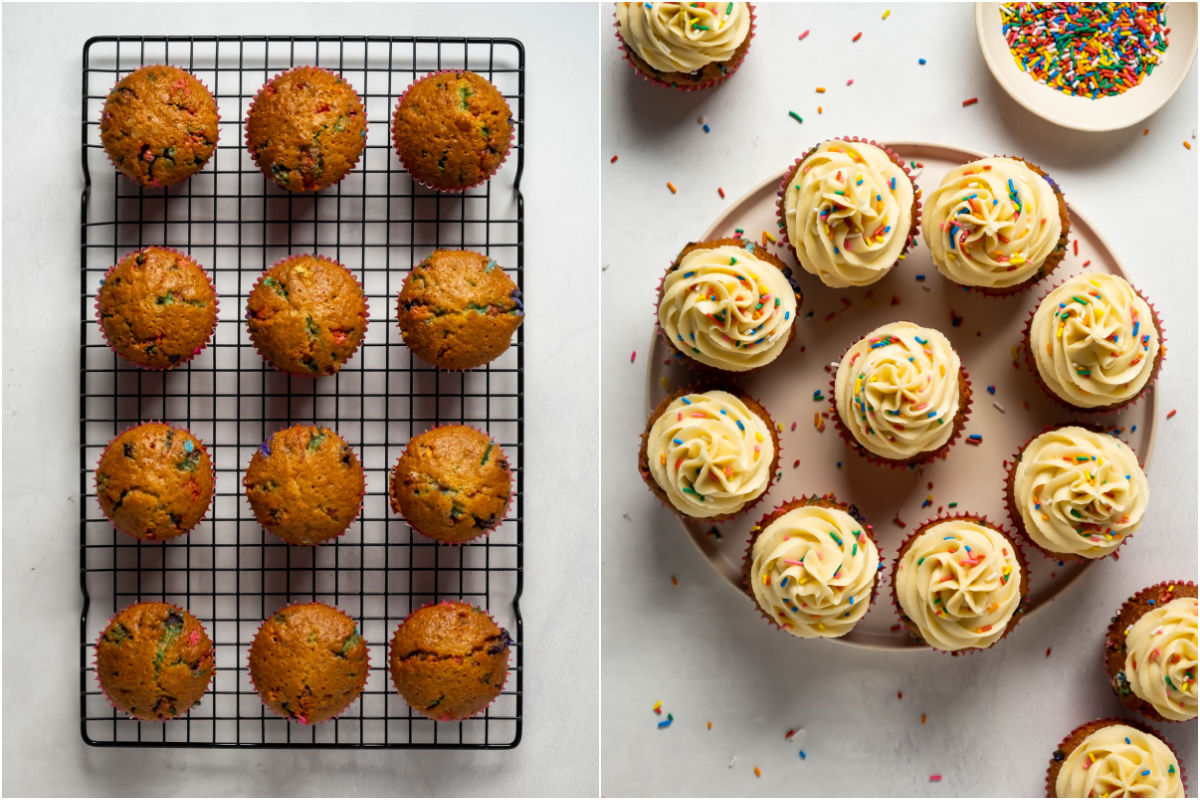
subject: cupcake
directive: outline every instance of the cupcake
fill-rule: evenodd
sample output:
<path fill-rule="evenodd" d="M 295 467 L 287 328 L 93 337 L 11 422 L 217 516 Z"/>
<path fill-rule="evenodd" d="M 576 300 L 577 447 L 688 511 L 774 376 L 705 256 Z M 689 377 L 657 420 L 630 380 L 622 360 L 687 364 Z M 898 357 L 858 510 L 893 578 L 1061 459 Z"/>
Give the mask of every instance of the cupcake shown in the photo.
<path fill-rule="evenodd" d="M 260 89 L 251 104 L 246 119 L 246 142 L 249 153 L 262 173 L 283 188 L 293 192 L 318 191 L 338 182 L 354 167 L 365 147 L 367 122 L 364 106 L 355 91 L 340 75 L 320 68 L 303 66 L 279 74 Z"/>
<path fill-rule="evenodd" d="M 761 612 L 769 621 L 800 638 L 836 638 L 848 634 L 866 613 L 873 599 L 880 559 L 870 527 L 853 515 L 857 510 L 838 503 L 832 496 L 793 499 L 766 515 L 753 529 L 744 564 L 744 576 L 749 590 Z"/>
<path fill-rule="evenodd" d="M 389 666 L 394 685 L 409 706 L 424 716 L 437 721 L 450 721 L 468 718 L 482 711 L 500 694 L 507 676 L 511 639 L 508 633 L 497 625 L 485 611 L 461 601 L 445 601 L 416 610 L 398 626 L 390 643 Z"/>
<path fill-rule="evenodd" d="M 659 330 L 674 349 L 700 365 L 721 371 L 746 372 L 774 362 L 795 336 L 794 321 L 803 296 L 791 279 L 791 273 L 781 260 L 746 239 L 719 239 L 701 243 L 689 243 L 681 252 L 660 283 L 657 312 Z"/>
<path fill-rule="evenodd" d="M 139 539 L 160 542 L 185 534 L 203 518 L 211 502 L 214 491 L 214 473 L 210 457 L 201 443 L 187 430 L 151 421 L 128 429 L 113 439 L 102 454 L 95 472 L 97 497 L 103 513 L 120 530 Z"/>
<path fill-rule="evenodd" d="M 1110 684 L 1123 704 L 1150 719 L 1161 721 L 1185 721 L 1197 718 L 1197 588 L 1192 582 L 1165 582 L 1142 590 L 1125 601 L 1110 624 L 1105 641 L 1105 665 Z"/>
<path fill-rule="evenodd" d="M 850 347 L 841 360 L 835 375 L 832 401 L 843 438 L 866 458 L 895 465 L 911 465 L 944 456 L 962 428 L 969 408 L 971 394 L 967 375 L 949 340 L 937 330 L 902 321 L 881 326 Z"/>
<path fill-rule="evenodd" d="M 989 157 L 953 168 L 929 197 L 921 231 L 938 271 L 949 280 L 991 294 L 1010 294 L 1025 288 L 1052 272 L 1065 256 L 1070 226 L 1067 205 L 1058 186 L 1039 168 L 1022 159 L 1007 157 Z"/>
<path fill-rule="evenodd" d="M 463 543 L 489 532 L 502 522 L 511 497 L 511 476 L 507 459 L 502 449 L 486 434 L 465 425 L 444 425 L 414 436 L 393 469 L 388 486 L 391 509 L 402 516 L 416 532 L 446 543 Z"/>
<path fill-rule="evenodd" d="M 333 538 L 344 532 L 358 515 L 366 489 L 363 470 L 355 453 L 345 441 L 330 428 L 296 425 L 276 432 L 253 454 L 244 479 L 246 494 L 256 518 L 263 527 L 292 544 L 315 545 Z"/>
<path fill-rule="evenodd" d="M 1121 277 L 1104 273 L 1082 273 L 1068 279 L 1043 297 L 1031 318 L 1026 333 L 1026 352 L 1041 386 L 1054 397 L 1068 405 L 1090 411 L 1114 410 L 1136 399 L 1153 381 L 1165 353 L 1157 314 L 1132 286 Z"/>
<path fill-rule="evenodd" d="M 475 252 L 458 250 L 436 250 L 407 275 L 399 295 L 397 311 L 400 330 L 405 343 L 418 357 L 442 369 L 465 370 L 481 366 L 497 358 L 509 348 L 513 334 L 523 321 L 524 311 L 521 292 L 503 269 L 499 268 L 494 260 Z"/>
<path fill-rule="evenodd" d="M 484 183 L 494 175 L 509 153 L 514 131 L 511 110 L 503 94 L 485 78 L 467 69 L 432 73 L 414 82 L 400 98 L 393 116 L 393 144 L 400 162 L 415 181 L 432 189 L 444 191 L 459 191 Z"/>
<path fill-rule="evenodd" d="M 710 2 L 704 3 L 658 2 L 653 3 L 617 2 L 616 6 L 617 36 L 628 62 L 646 79 L 658 84 L 687 90 L 707 88 L 721 83 L 737 70 L 748 51 L 754 28 L 753 6 L 744 2 Z"/>
<path fill-rule="evenodd" d="M 722 389 L 691 391 L 678 391 L 664 399 L 650 416 L 640 444 L 639 471 L 654 495 L 683 519 L 697 518 L 715 522 L 727 520 L 752 505 L 766 493 L 774 477 L 779 458 L 778 430 L 765 408 L 747 396 Z"/>
<path fill-rule="evenodd" d="M 211 281 L 195 261 L 173 250 L 157 247 L 150 247 L 128 254 L 107 273 L 97 294 L 96 308 L 102 333 L 113 351 L 128 362 L 147 369 L 171 369 L 189 360 L 201 350 L 214 333 L 217 323 L 217 298 Z"/>
<path fill-rule="evenodd" d="M 119 171 L 130 179 L 144 186 L 159 187 L 176 184 L 199 172 L 215 151 L 219 133 L 217 104 L 208 89 L 192 74 L 175 66 L 153 65 L 140 68 L 118 81 L 106 98 L 100 120 L 100 136 L 105 152 Z"/>
<path fill-rule="evenodd" d="M 289 373 L 311 377 L 335 374 L 355 353 L 366 332 L 368 307 L 361 286 L 346 268 L 332 260 L 314 255 L 298 255 L 283 259 L 267 270 L 251 290 L 247 304 L 247 323 L 251 340 L 258 352 L 275 367 Z"/>
<path fill-rule="evenodd" d="M 1017 453 L 1009 466 L 1007 484 L 1008 511 L 1013 524 L 1050 558 L 1074 560 L 1101 558 L 1112 553 L 1140 526 L 1149 498 L 1148 482 L 1135 454 L 1126 443 L 1111 435 L 1078 426 L 1065 426 L 1049 430 L 1033 438 Z"/>
<path fill-rule="evenodd" d="M 777 209 L 781 230 L 802 268 L 828 286 L 834 288 L 871 285 L 885 276 L 903 257 L 918 228 L 920 194 L 898 156 L 867 141 L 852 138 L 824 141 L 800 159 L 784 174 Z"/>
<path fill-rule="evenodd" d="M 214 674 L 214 648 L 202 624 L 186 610 L 162 602 L 146 602 L 130 606 L 116 614 L 102 633 L 96 645 L 96 673 L 100 686 L 114 707 L 139 720 L 161 721 L 181 716 L 200 702 Z"/>
<path fill-rule="evenodd" d="M 1186 796 L 1182 769 L 1172 749 L 1149 728 L 1137 723 L 1110 718 L 1098 720 L 1079 726 L 1064 739 L 1052 755 L 1047 775 L 1047 796 L 1058 798 L 1093 797 L 1152 797 L 1169 798 Z"/>
<path fill-rule="evenodd" d="M 306 724 L 314 724 L 334 718 L 358 698 L 366 683 L 369 668 L 367 645 L 359 633 L 354 620 L 336 608 L 320 603 L 290 605 L 264 621 L 251 643 L 249 655 L 250 678 L 263 703 L 281 716 Z"/>
<path fill-rule="evenodd" d="M 965 515 L 933 520 L 916 529 L 900 548 L 892 578 L 893 599 L 904 625 L 919 642 L 950 653 L 989 648 L 1005 636 L 1021 618 L 1028 586 L 1028 574 L 1019 551 L 1003 532 L 981 517 Z"/>

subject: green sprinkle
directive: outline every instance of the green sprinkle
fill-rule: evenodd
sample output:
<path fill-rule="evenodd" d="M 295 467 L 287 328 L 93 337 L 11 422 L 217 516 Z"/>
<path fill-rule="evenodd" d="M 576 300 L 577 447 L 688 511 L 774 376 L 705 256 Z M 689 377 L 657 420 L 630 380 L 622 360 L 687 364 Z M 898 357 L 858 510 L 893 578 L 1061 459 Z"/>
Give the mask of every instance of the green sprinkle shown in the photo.
<path fill-rule="evenodd" d="M 491 451 L 493 447 L 493 443 L 489 442 L 486 448 L 480 463 L 481 467 L 486 464 Z"/>
<path fill-rule="evenodd" d="M 326 434 L 319 431 L 310 435 L 310 439 L 307 446 L 308 451 L 315 452 L 326 438 Z"/>
<path fill-rule="evenodd" d="M 800 115 L 793 111 L 789 111 L 788 114 L 799 123 L 803 123 L 803 119 Z"/>

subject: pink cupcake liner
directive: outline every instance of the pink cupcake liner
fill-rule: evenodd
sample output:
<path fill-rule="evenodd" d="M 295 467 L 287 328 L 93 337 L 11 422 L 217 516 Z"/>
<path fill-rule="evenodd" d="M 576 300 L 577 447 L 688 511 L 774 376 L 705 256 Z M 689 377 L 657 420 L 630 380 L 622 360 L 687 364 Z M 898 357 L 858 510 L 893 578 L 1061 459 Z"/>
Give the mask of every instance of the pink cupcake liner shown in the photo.
<path fill-rule="evenodd" d="M 633 60 L 630 47 L 626 43 L 620 33 L 619 21 L 615 19 L 616 13 L 614 9 L 614 33 L 618 41 L 623 59 L 643 81 L 656 85 L 681 91 L 698 91 L 712 88 L 724 82 L 738 70 L 749 51 L 752 40 L 756 32 L 756 16 L 754 4 L 747 2 L 747 6 L 750 16 L 750 26 L 746 36 L 745 45 L 725 64 L 724 71 L 720 77 L 700 84 L 680 85 L 651 75 L 639 68 Z"/>
<path fill-rule="evenodd" d="M 509 109 L 510 135 L 508 146 L 494 169 L 476 183 L 463 187 L 439 187 L 418 179 L 401 157 L 396 139 L 397 128 L 396 119 L 400 108 L 409 91 L 418 83 L 434 76 L 445 74 L 455 74 L 472 71 L 465 69 L 443 69 L 428 73 L 410 83 L 400 95 L 392 115 L 392 133 L 391 137 L 392 148 L 399 162 L 414 183 L 435 192 L 453 194 L 462 194 L 467 190 L 488 183 L 501 169 L 512 151 L 516 137 L 516 127 L 518 123 L 512 115 L 512 107 L 508 103 L 508 98 L 504 98 Z"/>
<path fill-rule="evenodd" d="M 1098 726 L 1096 729 L 1116 724 L 1129 726 L 1156 737 L 1172 752 L 1179 768 L 1180 781 L 1184 789 L 1184 795 L 1187 796 L 1187 779 L 1184 765 L 1175 747 L 1154 728 L 1139 721 L 1110 716 L 1090 721 L 1077 726 L 1063 738 L 1055 749 L 1055 753 L 1061 752 L 1063 762 L 1071 753 L 1063 750 L 1065 743 L 1082 730 Z M 1051 781 L 1051 774 L 1057 761 L 1052 754 L 1051 763 L 1047 770 L 1045 782 L 1046 798 L 1056 798 L 1055 788 Z"/>
<path fill-rule="evenodd" d="M 243 136 L 245 146 L 255 165 L 267 180 L 279 188 L 292 194 L 318 193 L 339 183 L 354 171 L 361 159 L 366 146 L 366 134 L 369 126 L 364 102 L 361 97 L 341 74 L 329 69 L 313 65 L 297 65 L 277 73 L 256 92 L 247 109 L 247 114 L 243 122 L 244 131 Z M 302 189 L 296 192 L 280 185 L 263 168 L 259 161 L 258 153 L 252 148 L 249 139 L 249 127 L 248 122 L 253 113 L 255 104 L 267 88 L 273 88 L 274 82 L 283 76 L 302 69 L 323 72 L 334 77 L 351 89 L 358 103 L 358 108 L 363 118 L 364 127 L 362 140 L 363 144 L 355 158 L 340 177 L 331 183 L 318 189 L 308 190 Z"/>
<path fill-rule="evenodd" d="M 101 279 L 93 304 L 94 312 L 98 322 L 100 332 L 110 350 L 123 361 L 145 371 L 154 372 L 168 372 L 188 363 L 204 350 L 212 340 L 219 322 L 219 298 L 213 280 L 206 270 L 192 257 L 175 248 L 163 246 L 149 246 L 128 253 L 109 268 Z M 180 358 L 178 362 L 164 368 L 159 368 L 143 365 L 130 360 L 118 352 L 109 337 L 102 318 L 99 306 L 99 294 L 105 284 L 117 268 L 129 258 L 153 248 L 170 252 L 196 266 L 206 279 L 212 291 L 214 302 L 214 320 L 212 328 L 203 343 L 191 354 Z"/>

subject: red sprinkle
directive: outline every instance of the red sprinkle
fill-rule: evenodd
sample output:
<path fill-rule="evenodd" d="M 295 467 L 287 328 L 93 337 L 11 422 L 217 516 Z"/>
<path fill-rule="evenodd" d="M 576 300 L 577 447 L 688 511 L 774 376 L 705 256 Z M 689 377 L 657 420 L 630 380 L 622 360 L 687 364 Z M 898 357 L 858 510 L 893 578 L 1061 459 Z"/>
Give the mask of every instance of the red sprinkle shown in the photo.
<path fill-rule="evenodd" d="M 973 105 L 978 102 L 978 98 L 976 97 L 962 101 L 962 106 L 965 107 Z"/>
<path fill-rule="evenodd" d="M 856 42 L 861 38 L 862 34 L 861 32 L 857 32 L 852 38 L 852 42 Z"/>
<path fill-rule="evenodd" d="M 846 83 L 846 86 L 850 86 L 853 85 L 853 79 L 848 79 Z"/>
<path fill-rule="evenodd" d="M 1047 648 L 1045 655 L 1046 658 L 1050 657 L 1052 648 Z"/>
<path fill-rule="evenodd" d="M 635 349 L 631 355 L 630 362 L 631 364 L 635 362 L 637 353 Z"/>
<path fill-rule="evenodd" d="M 1073 245 L 1074 255 L 1078 256 L 1079 249 L 1078 245 L 1078 241 L 1076 238 L 1073 242 Z"/>
<path fill-rule="evenodd" d="M 902 699 L 902 691 L 898 691 L 897 694 L 898 699 Z M 899 627 L 900 626 L 895 626 L 894 625 L 893 630 Z"/>
<path fill-rule="evenodd" d="M 679 584 L 677 578 L 674 576 L 672 576 L 671 579 L 673 586 L 678 586 Z"/>
<path fill-rule="evenodd" d="M 610 160 L 610 163 L 614 163 L 618 160 L 618 156 L 614 154 Z"/>
<path fill-rule="evenodd" d="M 803 40 L 809 35 L 810 31 L 810 30 L 806 29 L 804 32 L 799 35 L 798 40 Z"/>
<path fill-rule="evenodd" d="M 931 782 L 940 782 L 942 779 L 942 775 L 938 774 L 930 775 L 929 780 Z"/>
<path fill-rule="evenodd" d="M 1085 260 L 1081 266 L 1085 268 L 1089 266 L 1091 262 L 1090 258 L 1089 260 Z"/>
<path fill-rule="evenodd" d="M 897 516 L 893 518 L 892 522 L 898 526 L 902 528 L 906 528 L 906 524 Z"/>
<path fill-rule="evenodd" d="M 1176 415 L 1177 411 L 1176 409 L 1172 409 L 1171 411 L 1167 413 L 1166 418 L 1166 419 L 1170 419 Z"/>
<path fill-rule="evenodd" d="M 724 190 L 720 187 L 718 187 L 718 192 L 720 197 L 723 199 L 726 197 Z"/>

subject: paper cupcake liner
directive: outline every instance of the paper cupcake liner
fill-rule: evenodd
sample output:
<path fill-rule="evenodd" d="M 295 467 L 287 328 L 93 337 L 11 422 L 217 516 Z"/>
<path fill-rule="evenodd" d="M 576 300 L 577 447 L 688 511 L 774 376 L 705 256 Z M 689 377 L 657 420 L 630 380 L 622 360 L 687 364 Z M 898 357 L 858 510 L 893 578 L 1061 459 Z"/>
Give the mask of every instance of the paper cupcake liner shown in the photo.
<path fill-rule="evenodd" d="M 213 140 L 213 152 L 203 163 L 197 171 L 176 182 L 169 184 L 162 184 L 158 181 L 153 179 L 147 184 L 128 176 L 112 158 L 106 149 L 102 145 L 101 149 L 117 173 L 123 176 L 132 183 L 144 188 L 167 188 L 181 184 L 201 172 L 217 154 L 221 130 L 220 119 L 220 110 L 212 90 L 208 85 L 192 72 L 170 64 L 156 63 L 142 65 L 136 69 L 151 67 L 169 67 L 179 69 L 189 74 L 203 86 L 212 100 L 217 118 L 216 136 Z M 113 93 L 111 88 L 101 109 L 100 121 L 103 122 L 106 114 L 107 98 Z M 114 89 L 116 83 L 123 79 L 119 77 L 114 83 Z"/>
<path fill-rule="evenodd" d="M 1129 726 L 1156 737 L 1171 751 L 1179 768 L 1180 781 L 1184 789 L 1184 796 L 1187 796 L 1187 779 L 1184 765 L 1175 747 L 1154 728 L 1142 722 L 1118 717 L 1109 716 L 1100 718 L 1077 726 L 1061 740 L 1055 751 L 1063 753 L 1063 761 L 1057 761 L 1052 754 L 1045 782 L 1046 798 L 1057 797 L 1054 784 L 1059 769 L 1074 748 L 1066 749 L 1067 744 L 1076 736 L 1080 735 L 1080 741 L 1095 731 L 1114 724 Z"/>
<path fill-rule="evenodd" d="M 1027 532 L 1020 512 L 1016 505 L 1014 485 L 1016 468 L 1020 459 L 1030 444 L 1041 435 L 1066 427 L 1080 427 L 1096 433 L 1112 436 L 1109 429 L 1095 423 L 1081 422 L 1065 422 L 1054 424 L 1049 424 L 1027 438 L 1015 451 L 1012 457 L 1002 462 L 1005 469 L 1004 490 L 1006 511 L 1013 529 L 1021 535 L 1025 542 L 1051 560 L 1056 561 L 1083 563 L 1098 561 L 1115 556 L 1126 543 L 1135 535 L 1137 531 L 1126 534 L 1112 552 L 1093 558 L 1071 553 L 1061 553 L 1046 549 L 1036 542 Z M 1126 443 L 1136 456 L 1136 450 Z M 1142 465 L 1140 457 L 1138 463 Z"/>
<path fill-rule="evenodd" d="M 366 149 L 366 136 L 369 126 L 365 103 L 351 84 L 339 73 L 329 69 L 313 65 L 296 65 L 277 73 L 256 92 L 247 109 L 247 114 L 243 121 L 243 136 L 245 147 L 256 167 L 270 183 L 291 195 L 298 194 L 315 194 L 335 185 L 353 172 Z M 253 113 L 255 104 L 264 91 L 281 77 L 301 69 L 308 69 L 326 73 L 338 79 L 353 91 L 363 118 L 364 127 L 362 140 L 363 144 L 355 158 L 340 177 L 331 183 L 316 189 L 307 190 L 303 189 L 294 192 L 275 181 L 260 164 L 258 154 L 250 145 L 249 136 L 249 120 Z"/>
<path fill-rule="evenodd" d="M 990 650 L 1010 635 L 1025 614 L 1030 584 L 1030 569 L 1022 548 L 1016 538 L 1008 529 L 991 521 L 986 515 L 970 513 L 942 513 L 916 526 L 900 545 L 892 563 L 891 580 L 891 597 L 893 607 L 903 626 L 917 642 L 935 652 L 956 656 Z M 896 575 L 901 559 L 913 541 L 930 526 L 955 519 L 970 521 L 997 531 L 1009 542 L 1021 567 L 1020 600 L 1016 609 L 1006 625 L 1004 633 L 997 641 L 985 648 L 971 647 L 948 651 L 934 646 L 925 640 L 918 627 L 904 612 L 899 603 L 896 585 Z"/>
<path fill-rule="evenodd" d="M 669 352 L 683 359 L 683 363 L 705 379 L 721 381 L 741 376 L 752 375 L 776 362 L 791 345 L 797 335 L 796 322 L 803 303 L 803 294 L 793 275 L 793 271 L 776 256 L 746 240 L 731 238 L 721 238 L 700 242 L 691 242 L 683 249 L 660 278 L 656 292 L 656 300 L 653 307 L 655 329 L 660 339 L 667 344 Z M 658 312 L 666 279 L 676 268 L 684 255 L 695 249 L 728 245 L 743 247 L 748 243 L 755 249 L 746 251 L 757 257 L 761 251 L 767 262 L 778 269 L 785 276 L 795 295 L 797 306 L 789 327 L 788 342 L 771 361 L 747 370 L 729 370 L 703 363 L 681 350 L 662 328 Z"/>
<path fill-rule="evenodd" d="M 1107 629 L 1102 649 L 1102 665 L 1110 686 L 1119 701 L 1127 708 L 1155 722 L 1173 724 L 1179 722 L 1195 723 L 1195 718 L 1184 720 L 1172 720 L 1161 715 L 1152 704 L 1131 691 L 1123 696 L 1117 688 L 1116 676 L 1124 670 L 1126 631 L 1128 626 L 1123 619 L 1127 611 L 1132 611 L 1132 606 L 1150 600 L 1160 603 L 1183 597 L 1197 597 L 1197 585 L 1191 581 L 1164 581 L 1142 589 L 1124 601 Z"/>
<path fill-rule="evenodd" d="M 94 299 L 93 308 L 99 327 L 100 332 L 110 350 L 121 360 L 138 368 L 150 372 L 168 372 L 188 363 L 207 347 L 212 340 L 219 322 L 219 298 L 213 280 L 206 270 L 191 256 L 171 247 L 152 245 L 127 253 L 107 270 L 101 280 Z M 117 351 L 104 326 L 99 305 L 99 293 L 112 274 L 126 259 L 153 248 L 174 253 L 197 267 L 208 283 L 214 297 L 214 320 L 212 328 L 202 344 L 189 355 L 184 356 L 178 361 L 168 367 L 160 368 L 140 364 L 129 359 Z"/>
<path fill-rule="evenodd" d="M 352 360 L 365 341 L 370 322 L 369 307 L 369 299 L 361 281 L 354 273 L 338 261 L 314 252 L 308 253 L 290 254 L 278 260 L 260 274 L 247 295 L 247 305 L 245 310 L 247 319 L 247 330 L 252 347 L 264 362 L 278 372 L 297 377 L 313 380 L 334 376 L 347 364 Z M 317 375 L 290 371 L 278 366 L 262 352 L 249 325 L 249 298 L 271 271 L 284 263 L 303 256 L 309 256 L 327 261 L 336 265 L 346 272 L 358 286 L 363 300 L 362 316 L 364 323 L 362 337 L 354 348 L 330 375 Z"/>
<path fill-rule="evenodd" d="M 764 499 L 776 482 L 782 449 L 778 427 L 763 404 L 755 397 L 736 386 L 719 382 L 707 382 L 686 385 L 663 399 L 650 415 L 640 439 L 638 462 L 640 475 L 660 504 L 684 521 L 699 521 L 715 524 L 724 522 L 747 513 Z M 693 517 L 682 512 L 673 505 L 666 494 L 654 479 L 649 469 L 647 447 L 649 433 L 654 423 L 674 400 L 686 394 L 701 393 L 707 391 L 726 391 L 744 401 L 748 401 L 755 406 L 749 409 L 762 417 L 770 432 L 775 450 L 775 454 L 769 471 L 770 477 L 766 486 L 760 494 L 735 512 L 708 517 Z"/>
<path fill-rule="evenodd" d="M 508 499 L 504 510 L 492 525 L 482 529 L 472 537 L 458 541 L 447 541 L 422 532 L 401 512 L 397 498 L 394 492 L 394 478 L 402 454 L 388 471 L 388 496 L 390 509 L 404 520 L 411 530 L 442 545 L 461 546 L 488 536 L 502 525 L 505 519 L 509 517 L 516 494 L 511 467 L 507 454 L 501 445 L 490 433 L 475 426 L 462 423 L 446 422 L 422 432 L 427 433 L 447 427 L 468 427 L 486 436 L 505 457 L 505 471 L 509 485 Z M 406 443 L 405 452 L 409 449 Z"/>
<path fill-rule="evenodd" d="M 1075 405 L 1060 396 L 1049 387 L 1042 377 L 1033 353 L 1031 335 L 1033 319 L 1038 309 L 1051 292 L 1063 285 L 1074 275 L 1062 280 L 1040 297 L 1028 314 L 1023 334 L 1024 351 L 1026 366 L 1034 381 L 1042 392 L 1059 406 L 1076 413 L 1099 414 L 1118 412 L 1137 402 L 1158 379 L 1166 353 L 1167 345 L 1166 333 L 1155 305 L 1148 299 L 1131 283 L 1126 280 L 1130 287 L 1147 305 L 1150 310 L 1153 324 L 1158 334 L 1159 346 L 1152 372 L 1143 387 L 1134 395 L 1128 399 L 1111 405 L 1087 408 Z"/>
<path fill-rule="evenodd" d="M 368 643 L 362 633 L 362 627 L 357 619 L 337 606 L 318 601 L 291 602 L 280 608 L 262 620 L 247 651 L 246 671 L 253 690 L 259 696 L 261 704 L 278 717 L 290 722 L 297 722 L 305 726 L 322 724 L 335 721 L 356 703 L 360 701 L 370 675 L 371 666 L 370 661 L 371 651 Z M 266 703 L 254 680 L 253 671 L 250 667 L 250 659 L 254 645 L 267 622 L 275 616 L 292 608 L 306 605 L 318 605 L 335 610 L 353 622 L 355 629 L 366 649 L 366 663 L 362 682 L 354 698 L 347 703 L 345 707 L 327 719 L 320 722 L 309 722 L 304 716 L 290 717 L 282 714 Z"/>
<path fill-rule="evenodd" d="M 389 677 L 393 687 L 407 705 L 407 701 L 401 693 L 391 670 L 391 653 L 395 636 L 406 621 L 418 611 L 441 604 L 449 605 L 457 602 L 483 612 L 505 635 L 509 641 L 508 649 L 510 660 L 512 648 L 518 644 L 507 630 L 497 622 L 488 610 L 460 598 L 456 600 L 437 600 L 428 602 L 418 608 L 413 610 L 397 625 L 387 643 L 387 660 Z M 492 700 L 473 714 L 463 717 L 453 717 L 449 716 L 435 717 L 426 714 L 424 710 L 417 709 L 409 705 L 411 709 L 427 719 L 437 722 L 444 722 L 461 721 L 478 717 L 486 713 L 487 711 L 503 693 L 504 689 L 508 684 L 510 669 L 506 668 L 504 679 Z"/>
<path fill-rule="evenodd" d="M 100 489 L 98 483 L 98 463 L 93 469 L 92 483 L 93 491 L 97 498 L 97 504 L 105 517 L 116 530 L 142 542 L 153 542 L 159 544 L 163 544 L 190 534 L 207 516 L 216 495 L 216 478 L 215 465 L 202 440 L 188 429 L 174 425 L 163 420 L 151 419 L 126 426 L 109 440 L 101 454 L 101 458 L 119 437 L 136 428 L 149 424 L 163 424 L 175 429 L 186 431 L 196 442 L 202 452 L 208 457 L 212 479 L 213 488 L 204 510 L 195 524 L 179 534 L 162 540 L 139 536 L 123 528 L 114 520 L 108 514 L 99 500 Z"/>
<path fill-rule="evenodd" d="M 750 570 L 753 559 L 753 545 L 762 531 L 783 514 L 796 508 L 812 505 L 838 509 L 851 515 L 863 528 L 865 536 L 875 545 L 881 566 L 884 562 L 884 552 L 875 537 L 873 528 L 855 506 L 842 503 L 832 492 L 821 495 L 805 495 L 781 502 L 763 516 L 750 530 L 743 556 L 742 581 L 742 589 L 750 598 L 758 614 L 769 624 L 778 630 L 787 631 L 775 619 L 762 608 L 754 597 L 751 585 L 752 577 Z M 868 612 L 877 599 L 880 577 L 877 569 L 868 604 Z M 819 637 L 823 639 L 836 639 L 841 637 Z"/>
<path fill-rule="evenodd" d="M 500 170 L 512 152 L 516 136 L 517 121 L 512 115 L 512 108 L 505 96 L 504 101 L 509 110 L 510 137 L 508 145 L 500 160 L 492 170 L 475 183 L 465 187 L 441 187 L 418 179 L 400 155 L 400 150 L 397 140 L 397 117 L 401 106 L 408 93 L 417 83 L 437 75 L 473 72 L 467 69 L 442 69 L 430 72 L 416 79 L 400 94 L 391 118 L 392 126 L 391 138 L 392 148 L 399 162 L 414 183 L 435 192 L 453 194 L 461 194 L 467 190 L 488 183 Z"/>
<path fill-rule="evenodd" d="M 732 57 L 726 62 L 711 62 L 724 64 L 722 74 L 717 78 L 700 83 L 683 85 L 665 80 L 660 75 L 670 73 L 659 73 L 647 64 L 644 68 L 637 64 L 642 59 L 633 53 L 620 34 L 619 21 L 615 19 L 615 8 L 614 12 L 614 32 L 619 44 L 623 59 L 643 81 L 664 87 L 684 91 L 697 91 L 712 88 L 724 82 L 736 72 L 744 60 L 756 31 L 756 17 L 754 4 L 747 2 L 750 19 L 750 25 L 744 42 L 737 49 Z"/>
<path fill-rule="evenodd" d="M 192 617 L 201 627 L 204 636 L 209 639 L 211 656 L 213 660 L 213 665 L 204 689 L 200 697 L 201 701 L 211 687 L 216 673 L 215 647 L 203 622 L 189 611 L 175 604 L 164 600 L 156 601 L 142 600 L 128 604 L 113 614 L 98 636 L 92 651 L 92 671 L 98 686 L 106 700 L 114 710 L 140 722 L 164 723 L 185 717 L 196 704 L 189 706 L 172 717 L 166 718 L 149 717 L 145 718 L 136 716 L 119 707 L 110 695 L 100 679 L 98 663 L 98 650 L 104 634 L 120 614 L 136 606 L 151 603 L 162 603 L 179 612 Z"/>
<path fill-rule="evenodd" d="M 844 136 L 823 140 L 795 160 L 782 176 L 775 205 L 781 243 L 785 243 L 804 273 L 810 275 L 825 285 L 818 275 L 809 272 L 804 267 L 795 245 L 788 236 L 785 209 L 785 193 L 793 178 L 805 160 L 814 153 L 821 144 L 831 141 L 855 142 L 869 144 L 883 151 L 895 165 L 901 169 L 912 185 L 914 192 L 913 206 L 911 210 L 912 222 L 903 247 L 898 256 L 896 261 L 880 274 L 876 280 L 862 286 L 830 287 L 838 290 L 860 288 L 873 285 L 887 276 L 906 258 L 910 249 L 915 246 L 920 232 L 922 209 L 922 193 L 912 173 L 902 158 L 891 149 L 873 140 L 852 136 Z"/>

